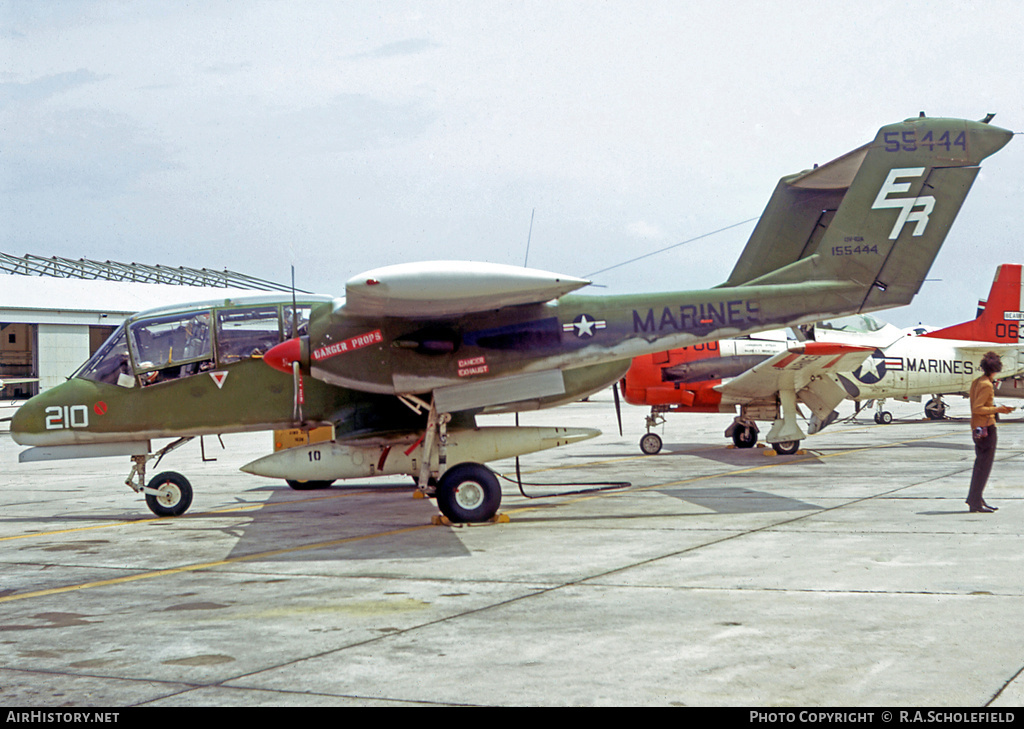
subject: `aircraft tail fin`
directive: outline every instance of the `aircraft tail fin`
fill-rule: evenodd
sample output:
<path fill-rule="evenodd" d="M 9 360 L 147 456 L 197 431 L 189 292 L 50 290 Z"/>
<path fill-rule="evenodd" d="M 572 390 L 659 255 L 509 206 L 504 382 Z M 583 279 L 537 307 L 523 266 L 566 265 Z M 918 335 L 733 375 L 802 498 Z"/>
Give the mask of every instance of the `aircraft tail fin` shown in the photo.
<path fill-rule="evenodd" d="M 1014 344 L 1021 342 L 1021 331 L 1024 327 L 1024 283 L 1021 264 L 1003 264 L 997 267 L 995 277 L 987 299 L 979 303 L 978 316 L 973 320 L 930 332 L 922 336 L 938 338 Z"/>
<path fill-rule="evenodd" d="M 908 304 L 919 289 L 980 169 L 980 162 L 1006 145 L 1014 133 L 982 122 L 921 116 L 881 128 L 874 141 L 826 164 L 781 180 L 725 286 L 793 284 L 831 281 L 854 284 L 843 305 L 847 310 L 868 311 Z"/>

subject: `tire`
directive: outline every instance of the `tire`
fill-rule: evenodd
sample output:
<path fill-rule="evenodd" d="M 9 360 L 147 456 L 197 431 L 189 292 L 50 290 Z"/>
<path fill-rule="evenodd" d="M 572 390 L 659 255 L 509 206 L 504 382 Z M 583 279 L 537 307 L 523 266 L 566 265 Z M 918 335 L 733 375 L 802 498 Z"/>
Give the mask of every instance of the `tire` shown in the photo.
<path fill-rule="evenodd" d="M 931 420 L 941 420 L 945 418 L 946 406 L 943 401 L 936 399 L 931 399 L 925 404 L 924 409 L 927 418 Z"/>
<path fill-rule="evenodd" d="M 437 506 L 444 516 L 454 523 L 477 523 L 489 520 L 496 514 L 500 506 L 502 494 L 498 480 L 492 471 L 481 464 L 466 462 L 454 466 L 446 471 L 439 480 L 436 492 Z"/>
<path fill-rule="evenodd" d="M 294 490 L 304 491 L 307 490 L 317 490 L 329 488 L 334 482 L 333 480 L 311 480 L 307 481 L 291 480 L 286 480 L 287 485 Z"/>
<path fill-rule="evenodd" d="M 793 455 L 798 452 L 800 444 L 800 440 L 796 440 L 792 441 L 788 441 L 772 444 L 772 447 L 778 455 Z"/>
<path fill-rule="evenodd" d="M 755 446 L 758 438 L 758 429 L 748 426 L 738 426 L 733 430 L 732 439 L 736 448 L 751 448 Z"/>
<path fill-rule="evenodd" d="M 892 423 L 893 418 L 892 414 L 888 411 L 882 411 L 876 415 L 876 423 L 883 424 L 887 425 Z"/>
<path fill-rule="evenodd" d="M 660 452 L 663 446 L 663 442 L 661 437 L 654 433 L 646 433 L 640 440 L 639 445 L 642 452 L 647 455 L 654 455 Z"/>
<path fill-rule="evenodd" d="M 153 490 L 160 491 L 156 495 L 147 493 L 145 497 L 147 505 L 154 514 L 160 517 L 180 516 L 186 512 L 191 505 L 193 494 L 192 488 L 188 480 L 183 476 L 175 472 L 163 472 L 153 477 L 149 482 L 147 488 Z"/>

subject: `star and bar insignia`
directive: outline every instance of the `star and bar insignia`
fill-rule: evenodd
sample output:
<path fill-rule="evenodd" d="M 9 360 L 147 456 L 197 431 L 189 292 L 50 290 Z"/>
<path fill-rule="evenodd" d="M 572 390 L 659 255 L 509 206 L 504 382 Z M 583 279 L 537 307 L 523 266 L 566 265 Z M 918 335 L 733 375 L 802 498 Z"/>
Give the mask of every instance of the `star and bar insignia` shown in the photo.
<path fill-rule="evenodd" d="M 597 320 L 585 314 L 580 314 L 573 322 L 564 324 L 562 328 L 564 332 L 574 332 L 578 338 L 593 337 L 595 334 L 595 330 L 601 330 L 606 328 L 607 324 L 605 320 Z"/>

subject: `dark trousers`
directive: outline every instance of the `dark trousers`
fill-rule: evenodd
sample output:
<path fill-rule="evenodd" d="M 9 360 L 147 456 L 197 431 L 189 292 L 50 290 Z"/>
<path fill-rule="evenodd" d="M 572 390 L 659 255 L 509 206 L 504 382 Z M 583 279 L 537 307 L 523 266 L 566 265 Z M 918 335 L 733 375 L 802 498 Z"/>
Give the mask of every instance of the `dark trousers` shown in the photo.
<path fill-rule="evenodd" d="M 988 427 L 988 433 L 986 437 L 975 441 L 976 458 L 974 464 L 969 494 L 967 498 L 967 503 L 974 508 L 983 504 L 983 492 L 992 468 L 997 444 L 997 437 L 995 425 Z"/>

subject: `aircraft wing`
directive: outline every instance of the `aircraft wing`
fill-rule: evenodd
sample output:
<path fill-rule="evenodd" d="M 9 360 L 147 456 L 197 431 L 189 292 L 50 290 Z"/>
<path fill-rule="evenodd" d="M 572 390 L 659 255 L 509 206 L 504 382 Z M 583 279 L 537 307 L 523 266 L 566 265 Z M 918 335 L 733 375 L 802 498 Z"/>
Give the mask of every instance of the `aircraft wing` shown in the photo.
<path fill-rule="evenodd" d="M 1002 363 L 1002 371 L 997 375 L 997 379 L 1003 379 L 1013 377 L 1024 373 L 1024 345 L 976 342 L 957 342 L 955 348 L 960 359 L 968 359 L 978 362 L 988 351 L 994 351 L 1000 356 Z M 981 374 L 980 366 L 976 365 L 976 376 Z"/>
<path fill-rule="evenodd" d="M 851 372 L 861 365 L 873 352 L 873 348 L 841 344 L 809 341 L 793 346 L 748 370 L 739 376 L 716 387 L 723 395 L 737 402 L 746 402 L 771 398 L 784 391 L 792 393 L 791 397 L 807 406 L 813 413 L 808 433 L 816 432 L 832 421 L 834 408 L 847 397 L 847 392 L 829 375 L 838 372 Z"/>
<path fill-rule="evenodd" d="M 763 399 L 771 396 L 783 389 L 794 389 L 798 393 L 810 384 L 815 377 L 840 372 L 852 372 L 873 352 L 872 348 L 832 343 L 804 342 L 779 353 L 746 371 L 737 377 L 714 388 L 736 399 Z"/>
<path fill-rule="evenodd" d="M 455 316 L 516 305 L 548 302 L 589 284 L 586 280 L 539 270 L 500 264 L 473 262 L 434 261 L 410 264 L 401 264 L 375 269 L 353 277 L 346 284 L 345 313 L 361 316 L 390 316 L 408 318 L 429 318 Z"/>

